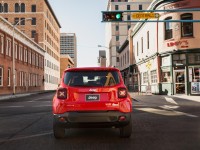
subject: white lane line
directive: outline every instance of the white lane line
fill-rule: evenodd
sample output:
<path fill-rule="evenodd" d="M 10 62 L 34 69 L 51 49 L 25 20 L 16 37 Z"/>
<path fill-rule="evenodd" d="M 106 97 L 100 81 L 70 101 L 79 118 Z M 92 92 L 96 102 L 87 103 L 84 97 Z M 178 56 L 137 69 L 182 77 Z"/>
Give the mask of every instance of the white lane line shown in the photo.
<path fill-rule="evenodd" d="M 181 106 L 177 106 L 167 105 L 162 105 L 164 106 L 159 106 L 159 107 L 164 109 L 171 110 L 179 108 Z"/>
<path fill-rule="evenodd" d="M 31 101 L 35 101 L 40 100 L 45 98 L 36 98 L 38 99 L 34 99 Z"/>
<path fill-rule="evenodd" d="M 172 103 L 178 105 L 172 98 L 165 97 L 165 98 L 167 102 Z"/>
<path fill-rule="evenodd" d="M 0 106 L 0 108 L 21 108 L 25 106 L 23 106 Z"/>
<path fill-rule="evenodd" d="M 31 106 L 34 107 L 51 107 L 53 105 L 39 105 L 37 106 Z"/>
<path fill-rule="evenodd" d="M 171 111 L 158 109 L 152 108 L 137 108 L 135 109 L 147 112 L 161 115 L 168 116 L 183 116 L 184 115 L 190 117 L 197 117 L 199 116 L 188 114 L 189 113 L 185 113 L 177 111 Z"/>
<path fill-rule="evenodd" d="M 38 134 L 27 136 L 23 136 L 10 139 L 6 140 L 0 140 L 0 144 L 2 142 L 15 141 L 25 139 L 36 137 L 47 135 L 54 133 L 51 131 L 49 132 Z"/>

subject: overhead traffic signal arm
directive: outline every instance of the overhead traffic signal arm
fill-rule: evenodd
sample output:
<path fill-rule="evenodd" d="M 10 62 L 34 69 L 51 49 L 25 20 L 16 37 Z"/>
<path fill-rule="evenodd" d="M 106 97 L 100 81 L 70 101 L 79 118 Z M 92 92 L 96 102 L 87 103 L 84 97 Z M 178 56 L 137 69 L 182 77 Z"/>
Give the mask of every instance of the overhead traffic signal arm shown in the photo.
<path fill-rule="evenodd" d="M 200 11 L 200 8 L 191 8 L 187 9 L 181 9 L 157 10 L 133 10 L 115 11 L 102 11 L 102 22 L 200 22 L 199 18 L 198 20 L 164 20 L 158 19 L 160 18 L 160 14 L 157 12 L 187 12 L 196 11 Z M 123 13 L 129 13 L 131 12 L 132 14 L 132 19 L 130 20 L 123 19 Z M 155 18 L 154 20 L 149 20 L 152 19 Z M 136 20 L 137 19 L 139 20 Z"/>
<path fill-rule="evenodd" d="M 115 21 L 113 22 L 120 21 L 124 21 L 122 20 L 123 16 L 123 12 L 119 11 L 115 12 L 103 11 L 102 14 L 102 22 L 111 22 Z"/>

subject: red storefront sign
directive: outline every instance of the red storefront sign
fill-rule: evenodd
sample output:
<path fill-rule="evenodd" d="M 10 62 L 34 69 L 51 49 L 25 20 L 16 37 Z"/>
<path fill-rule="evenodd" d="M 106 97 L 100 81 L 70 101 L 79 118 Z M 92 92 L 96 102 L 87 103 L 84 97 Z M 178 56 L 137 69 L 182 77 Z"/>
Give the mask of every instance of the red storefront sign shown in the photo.
<path fill-rule="evenodd" d="M 188 40 L 182 40 L 180 41 L 172 41 L 167 43 L 167 45 L 168 47 L 179 46 L 182 48 L 186 48 L 190 45 L 189 44 Z"/>

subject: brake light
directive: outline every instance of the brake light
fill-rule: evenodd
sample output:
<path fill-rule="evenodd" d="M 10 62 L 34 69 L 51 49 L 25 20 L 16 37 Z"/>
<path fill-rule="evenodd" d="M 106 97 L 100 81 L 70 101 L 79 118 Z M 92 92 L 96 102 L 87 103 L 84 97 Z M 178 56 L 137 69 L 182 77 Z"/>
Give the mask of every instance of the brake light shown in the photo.
<path fill-rule="evenodd" d="M 125 88 L 118 88 L 118 98 L 126 98 L 127 96 L 127 89 Z"/>
<path fill-rule="evenodd" d="M 59 88 L 57 91 L 57 98 L 60 99 L 66 99 L 67 97 L 67 89 L 65 88 Z"/>

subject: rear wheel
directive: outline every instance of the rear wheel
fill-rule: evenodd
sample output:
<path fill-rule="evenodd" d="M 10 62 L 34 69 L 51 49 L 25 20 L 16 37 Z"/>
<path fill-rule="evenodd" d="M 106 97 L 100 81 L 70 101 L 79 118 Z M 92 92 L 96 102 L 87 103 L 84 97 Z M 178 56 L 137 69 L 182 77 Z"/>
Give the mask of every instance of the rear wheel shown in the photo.
<path fill-rule="evenodd" d="M 120 137 L 123 138 L 127 138 L 131 136 L 132 132 L 132 122 L 130 119 L 130 123 L 129 121 L 128 125 L 125 126 L 120 128 Z"/>
<path fill-rule="evenodd" d="M 57 138 L 64 138 L 65 136 L 65 128 L 57 125 L 58 124 L 54 123 L 53 126 L 54 137 Z"/>

